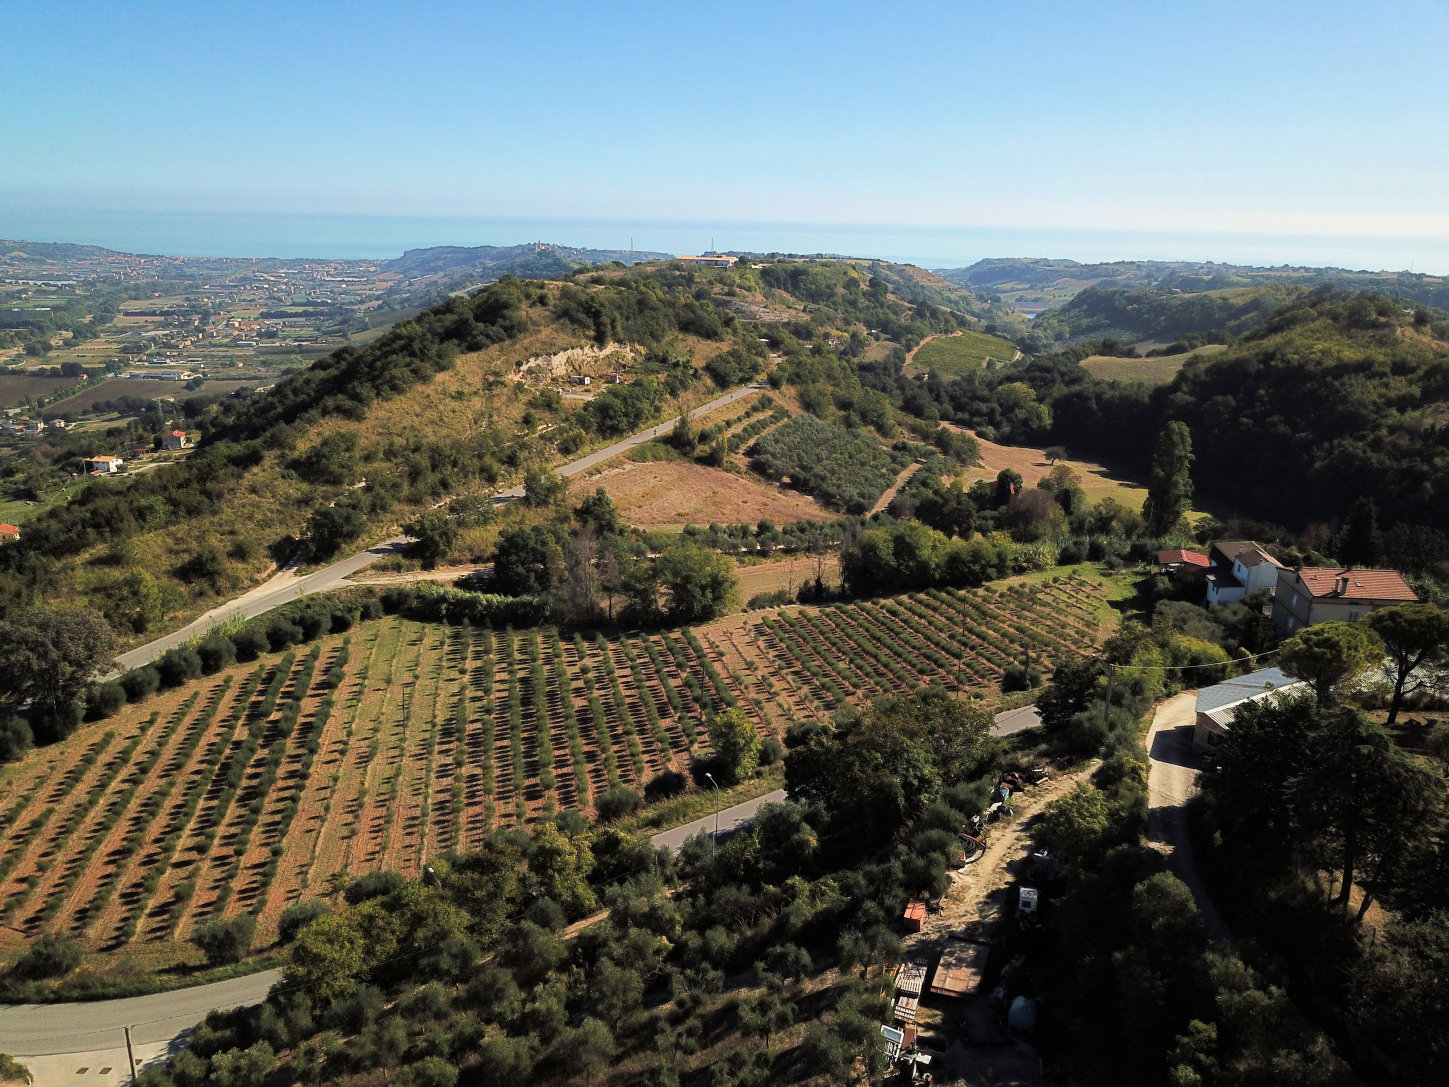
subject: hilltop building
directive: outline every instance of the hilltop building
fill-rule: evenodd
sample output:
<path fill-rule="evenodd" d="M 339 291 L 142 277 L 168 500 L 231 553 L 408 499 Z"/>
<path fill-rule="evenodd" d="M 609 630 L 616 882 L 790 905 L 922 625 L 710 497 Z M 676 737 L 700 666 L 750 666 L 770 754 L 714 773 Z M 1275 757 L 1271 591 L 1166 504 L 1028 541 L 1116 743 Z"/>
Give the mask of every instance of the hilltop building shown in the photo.
<path fill-rule="evenodd" d="M 716 253 L 703 255 L 681 255 L 677 259 L 680 263 L 711 267 L 728 268 L 733 267 L 737 262 L 739 258 Z"/>

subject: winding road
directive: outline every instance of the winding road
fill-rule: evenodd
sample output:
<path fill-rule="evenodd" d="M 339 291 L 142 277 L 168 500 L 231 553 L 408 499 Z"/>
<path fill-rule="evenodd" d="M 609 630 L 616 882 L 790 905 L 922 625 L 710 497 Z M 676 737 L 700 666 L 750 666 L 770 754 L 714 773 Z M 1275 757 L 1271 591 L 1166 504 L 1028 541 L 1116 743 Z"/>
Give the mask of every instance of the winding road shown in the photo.
<path fill-rule="evenodd" d="M 305 575 L 298 573 L 295 565 L 290 565 L 263 584 L 234 599 L 207 612 L 186 626 L 118 656 L 116 663 L 122 671 L 147 664 L 168 650 L 185 644 L 218 623 L 237 616 L 251 618 L 305 595 L 332 590 L 347 585 L 350 577 L 383 558 L 396 553 L 407 543 L 407 536 L 398 536 Z M 672 419 L 629 436 L 559 467 L 558 474 L 566 478 L 580 474 L 641 445 L 668 435 L 676 423 Z M 754 382 L 709 401 L 689 413 L 691 418 L 698 418 L 760 392 L 766 386 L 761 382 Z M 523 486 L 519 485 L 496 493 L 494 501 L 509 501 L 523 497 Z"/>

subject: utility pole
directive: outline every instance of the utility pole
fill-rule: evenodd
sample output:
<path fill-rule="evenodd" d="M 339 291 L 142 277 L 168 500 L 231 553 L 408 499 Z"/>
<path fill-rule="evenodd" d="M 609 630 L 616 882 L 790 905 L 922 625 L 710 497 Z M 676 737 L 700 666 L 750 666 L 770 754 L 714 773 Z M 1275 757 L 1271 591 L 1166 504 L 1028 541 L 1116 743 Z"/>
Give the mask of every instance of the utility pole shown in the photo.
<path fill-rule="evenodd" d="M 717 808 L 715 815 L 714 829 L 711 840 L 711 881 L 713 885 L 716 881 L 716 854 L 717 848 L 719 812 Z M 717 793 L 721 792 L 720 788 L 710 772 L 704 773 Z"/>
<path fill-rule="evenodd" d="M 132 1026 L 124 1026 L 124 1030 L 131 1076 L 131 1081 L 132 1087 L 135 1087 L 137 1079 L 137 1072 L 132 1043 L 131 1032 Z"/>

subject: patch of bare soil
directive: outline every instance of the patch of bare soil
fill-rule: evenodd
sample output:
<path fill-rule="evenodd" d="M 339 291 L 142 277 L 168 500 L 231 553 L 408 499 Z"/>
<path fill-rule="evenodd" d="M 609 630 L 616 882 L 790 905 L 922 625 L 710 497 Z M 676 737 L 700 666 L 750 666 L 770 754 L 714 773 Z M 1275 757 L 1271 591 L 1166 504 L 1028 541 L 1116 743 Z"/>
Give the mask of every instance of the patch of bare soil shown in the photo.
<path fill-rule="evenodd" d="M 589 493 L 601 486 L 617 506 L 621 516 L 629 524 L 645 528 L 655 528 L 714 523 L 754 523 L 765 517 L 779 524 L 801 519 L 832 519 L 835 515 L 806 496 L 752 478 L 686 461 L 622 462 L 573 483 L 574 494 Z"/>

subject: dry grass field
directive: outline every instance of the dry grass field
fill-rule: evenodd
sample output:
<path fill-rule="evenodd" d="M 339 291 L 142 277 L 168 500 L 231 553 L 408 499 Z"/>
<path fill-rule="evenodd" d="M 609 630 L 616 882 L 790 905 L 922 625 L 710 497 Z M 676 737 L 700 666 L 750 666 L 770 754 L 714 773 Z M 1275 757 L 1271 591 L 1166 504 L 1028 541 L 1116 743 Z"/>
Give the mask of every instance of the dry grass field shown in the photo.
<path fill-rule="evenodd" d="M 1226 345 L 1212 344 L 1188 352 L 1151 358 L 1121 358 L 1109 356 L 1090 356 L 1079 363 L 1099 380 L 1108 380 L 1157 386 L 1169 383 L 1187 360 L 1195 356 L 1207 356 L 1221 352 Z"/>
<path fill-rule="evenodd" d="M 993 481 L 1002 469 L 1013 469 L 1021 475 L 1025 486 L 1032 487 L 1053 469 L 1041 447 L 1005 446 L 978 437 L 983 464 L 968 469 L 959 477 L 966 488 L 979 479 Z M 1100 464 L 1088 461 L 1068 459 L 1057 463 L 1064 463 L 1078 474 L 1089 502 L 1094 503 L 1104 498 L 1113 498 L 1129 508 L 1139 509 L 1146 496 L 1146 487 L 1111 472 Z"/>
<path fill-rule="evenodd" d="M 753 475 L 738 474 L 681 460 L 646 462 L 623 461 L 573 481 L 571 491 L 577 496 L 603 486 L 627 523 L 646 529 L 709 523 L 754 523 L 765 517 L 778 524 L 801 519 L 834 519 L 837 515 L 807 496 L 766 482 Z"/>

